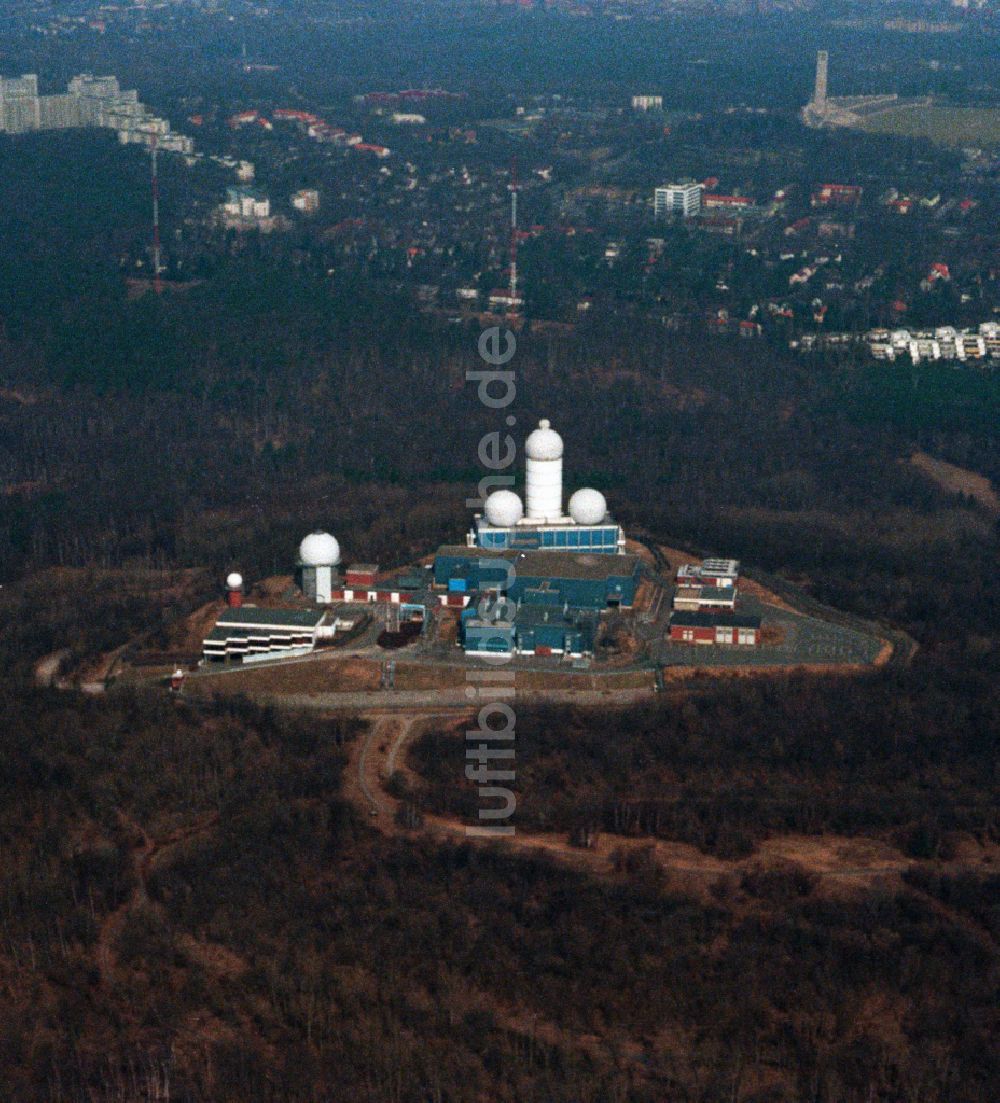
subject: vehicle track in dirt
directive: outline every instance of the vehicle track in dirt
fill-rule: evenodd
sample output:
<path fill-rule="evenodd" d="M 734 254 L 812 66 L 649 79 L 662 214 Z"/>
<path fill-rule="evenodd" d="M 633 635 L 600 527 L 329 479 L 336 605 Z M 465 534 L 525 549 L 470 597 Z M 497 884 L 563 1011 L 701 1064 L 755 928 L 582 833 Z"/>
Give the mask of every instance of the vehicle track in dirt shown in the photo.
<path fill-rule="evenodd" d="M 176 829 L 160 839 L 151 838 L 145 829 L 120 810 L 118 814 L 120 824 L 130 836 L 139 840 L 131 849 L 130 860 L 134 883 L 131 891 L 125 901 L 105 916 L 100 925 L 95 950 L 95 956 L 102 985 L 107 985 L 113 982 L 117 965 L 116 943 L 130 914 L 140 907 L 158 907 L 149 899 L 148 882 L 156 859 L 170 848 L 208 831 L 218 823 L 219 813 L 213 812 L 193 823 Z"/>
<path fill-rule="evenodd" d="M 645 837 L 600 834 L 592 848 L 573 846 L 564 834 L 516 830 L 513 835 L 481 836 L 459 819 L 423 811 L 415 828 L 401 826 L 396 815 L 404 802 L 386 790 L 390 777 L 399 773 L 411 791 L 419 795 L 420 777 L 406 761 L 406 749 L 428 722 L 441 721 L 458 730 L 474 723 L 474 713 L 456 719 L 455 711 L 443 710 L 437 713 L 419 712 L 408 715 L 376 713 L 365 715 L 371 726 L 367 734 L 350 748 L 344 794 L 371 818 L 376 828 L 386 836 L 423 835 L 445 843 L 469 843 L 501 846 L 526 856 L 545 856 L 575 870 L 603 878 L 616 877 L 640 851 L 666 874 L 674 888 L 686 885 L 699 893 L 721 878 L 737 878 L 756 869 L 802 869 L 829 887 L 867 887 L 879 883 L 899 883 L 904 871 L 925 864 L 909 858 L 890 845 L 879 840 L 826 835 L 817 836 L 785 835 L 764 840 L 750 857 L 730 860 L 707 856 L 688 844 Z M 970 868 L 968 862 L 933 863 L 943 872 Z M 984 868 L 991 868 L 988 854 L 981 855 Z"/>

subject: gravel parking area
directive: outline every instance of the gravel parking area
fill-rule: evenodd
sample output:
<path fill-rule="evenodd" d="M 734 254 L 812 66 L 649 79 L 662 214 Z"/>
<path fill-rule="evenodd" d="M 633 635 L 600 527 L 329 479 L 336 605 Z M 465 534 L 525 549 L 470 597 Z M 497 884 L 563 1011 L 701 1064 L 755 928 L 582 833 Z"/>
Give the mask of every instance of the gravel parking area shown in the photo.
<path fill-rule="evenodd" d="M 656 645 L 657 659 L 665 666 L 738 666 L 824 664 L 865 664 L 874 662 L 883 644 L 876 636 L 766 604 L 745 596 L 740 603 L 740 612 L 761 616 L 765 627 L 781 628 L 784 637 L 781 643 L 756 647 L 695 646 L 663 640 Z"/>

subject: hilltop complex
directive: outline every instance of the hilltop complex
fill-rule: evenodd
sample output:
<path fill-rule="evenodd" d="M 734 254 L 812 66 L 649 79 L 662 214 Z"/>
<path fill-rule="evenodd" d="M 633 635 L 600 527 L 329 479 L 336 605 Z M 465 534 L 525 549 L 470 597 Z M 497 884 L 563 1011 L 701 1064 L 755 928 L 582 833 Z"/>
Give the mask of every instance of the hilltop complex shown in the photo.
<path fill-rule="evenodd" d="M 507 486 L 489 492 L 462 543 L 446 544 L 420 562 L 383 571 L 377 563 L 343 563 L 338 538 L 320 529 L 302 539 L 293 575 L 264 581 L 252 591 L 261 604 L 247 602 L 243 576 L 233 571 L 226 580 L 226 602 L 200 643 L 203 673 L 218 662 L 254 664 L 305 657 L 333 649 L 371 659 L 408 646 L 408 662 L 420 665 L 433 680 L 460 655 L 494 661 L 519 658 L 536 670 L 557 672 L 559 667 L 648 671 L 664 666 L 785 665 L 806 662 L 872 662 L 880 641 L 777 606 L 760 587 L 742 583 L 740 562 L 726 558 L 697 559 L 675 552 L 672 576 L 665 555 L 629 539 L 610 513 L 603 493 L 591 487 L 580 488 L 563 501 L 563 438 L 544 418 L 526 438 L 523 494 Z M 395 662 L 386 660 L 383 685 L 391 688 Z M 316 677 L 322 685 L 322 663 Z"/>

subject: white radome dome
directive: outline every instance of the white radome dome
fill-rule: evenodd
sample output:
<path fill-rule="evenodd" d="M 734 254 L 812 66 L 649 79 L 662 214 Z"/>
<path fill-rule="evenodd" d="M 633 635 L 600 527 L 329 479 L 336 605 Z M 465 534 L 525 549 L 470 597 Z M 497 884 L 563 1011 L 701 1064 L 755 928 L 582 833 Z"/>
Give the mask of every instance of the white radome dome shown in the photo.
<path fill-rule="evenodd" d="M 531 432 L 525 441 L 525 453 L 528 459 L 535 460 L 553 460 L 560 459 L 563 454 L 563 442 L 561 436 L 552 428 L 549 419 L 541 419 L 538 428 Z"/>
<path fill-rule="evenodd" d="M 318 531 L 310 534 L 303 539 L 299 547 L 299 558 L 302 565 L 311 567 L 324 566 L 334 566 L 340 563 L 340 545 L 334 536 L 322 531 Z"/>
<path fill-rule="evenodd" d="M 515 525 L 523 518 L 524 510 L 521 498 L 513 491 L 503 489 L 491 492 L 485 500 L 484 509 L 486 518 L 490 525 L 497 527 L 510 527 Z"/>
<path fill-rule="evenodd" d="M 581 488 L 570 497 L 568 505 L 569 514 L 575 523 L 583 525 L 595 525 L 603 521 L 607 513 L 607 503 L 604 495 L 598 490 L 591 488 Z"/>
<path fill-rule="evenodd" d="M 229 590 L 239 590 L 243 584 L 243 579 L 242 575 L 236 572 L 233 572 L 228 575 L 226 579 L 226 585 Z"/>

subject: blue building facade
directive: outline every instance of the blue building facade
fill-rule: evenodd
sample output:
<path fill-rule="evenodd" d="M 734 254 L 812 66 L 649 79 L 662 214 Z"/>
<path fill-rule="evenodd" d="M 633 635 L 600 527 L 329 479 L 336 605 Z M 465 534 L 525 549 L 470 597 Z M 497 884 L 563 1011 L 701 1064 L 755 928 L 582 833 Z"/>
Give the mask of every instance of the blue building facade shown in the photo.
<path fill-rule="evenodd" d="M 444 545 L 434 560 L 434 583 L 453 592 L 497 590 L 519 604 L 596 610 L 612 606 L 631 606 L 634 602 L 641 571 L 641 561 L 634 555 L 596 555 L 592 553 L 496 551 Z"/>
<path fill-rule="evenodd" d="M 482 595 L 477 595 L 461 615 L 460 641 L 466 653 L 483 655 L 548 654 L 580 656 L 593 654 L 599 613 L 587 610 L 569 610 L 562 606 L 522 604 L 516 607 L 504 600 L 499 603 L 487 596 L 485 605 L 480 604 Z"/>
<path fill-rule="evenodd" d="M 577 524 L 541 524 L 534 526 L 521 524 L 509 527 L 492 526 L 483 518 L 477 518 L 469 535 L 470 546 L 493 550 L 580 550 L 605 554 L 618 554 L 624 547 L 624 535 L 620 526 L 613 523 L 604 523 L 590 526 Z"/>

